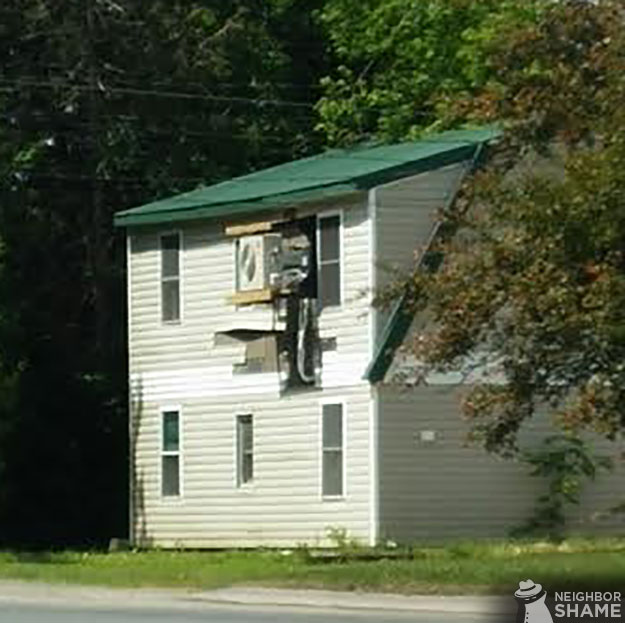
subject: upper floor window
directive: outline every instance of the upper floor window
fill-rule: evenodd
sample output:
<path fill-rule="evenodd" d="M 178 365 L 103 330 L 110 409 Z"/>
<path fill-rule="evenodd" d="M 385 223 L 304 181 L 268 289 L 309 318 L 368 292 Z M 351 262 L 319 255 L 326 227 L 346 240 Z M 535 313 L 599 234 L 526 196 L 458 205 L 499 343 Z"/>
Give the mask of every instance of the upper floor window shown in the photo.
<path fill-rule="evenodd" d="M 318 289 L 319 303 L 322 308 L 341 305 L 342 276 L 341 263 L 341 218 L 338 214 L 325 217 L 319 217 L 318 222 Z"/>
<path fill-rule="evenodd" d="M 180 233 L 161 235 L 161 316 L 163 322 L 175 322 L 180 321 Z"/>

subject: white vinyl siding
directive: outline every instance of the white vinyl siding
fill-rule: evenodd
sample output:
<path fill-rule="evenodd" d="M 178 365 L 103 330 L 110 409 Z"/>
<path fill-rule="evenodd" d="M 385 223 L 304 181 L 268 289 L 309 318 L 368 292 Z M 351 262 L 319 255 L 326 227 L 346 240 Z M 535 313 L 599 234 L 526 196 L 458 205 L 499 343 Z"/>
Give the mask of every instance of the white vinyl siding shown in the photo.
<path fill-rule="evenodd" d="M 161 413 L 162 426 L 161 463 L 161 494 L 164 498 L 179 497 L 181 494 L 181 464 L 180 441 L 180 415 L 179 410 L 173 409 L 164 409 Z"/>
<path fill-rule="evenodd" d="M 250 413 L 243 415 L 238 415 L 236 419 L 237 437 L 237 482 L 238 486 L 250 485 L 253 481 L 254 475 L 254 438 L 253 417 Z"/>
<path fill-rule="evenodd" d="M 342 302 L 341 229 L 341 214 L 332 214 L 318 218 L 318 294 L 320 307 L 324 308 L 340 306 Z"/>
<path fill-rule="evenodd" d="M 163 322 L 179 322 L 181 315 L 181 294 L 180 271 L 181 237 L 179 233 L 160 236 L 161 256 L 161 316 Z"/>
<path fill-rule="evenodd" d="M 371 535 L 370 512 L 369 436 L 370 386 L 362 379 L 369 357 L 368 299 L 361 294 L 368 287 L 370 274 L 369 233 L 366 192 L 345 199 L 299 209 L 295 217 L 341 215 L 342 305 L 324 308 L 317 319 L 320 338 L 334 341 L 336 348 L 322 354 L 321 389 L 282 395 L 278 372 L 234 373 L 235 364 L 245 360 L 245 345 L 215 343 L 215 331 L 244 327 L 274 327 L 275 313 L 272 305 L 235 306 L 230 299 L 235 290 L 234 239 L 224 236 L 222 224 L 215 221 L 181 224 L 181 324 L 162 322 L 160 306 L 160 236 L 168 232 L 154 225 L 131 229 L 130 374 L 133 446 L 133 528 L 136 541 L 148 545 L 198 547 L 291 547 L 301 543 L 332 545 L 327 538 L 328 527 L 343 527 L 351 537 L 367 544 Z M 344 454 L 347 497 L 334 505 L 321 498 L 321 415 L 320 400 L 344 403 L 344 413 L 349 415 L 349 452 Z M 181 466 L 181 496 L 163 503 L 160 479 L 160 407 L 180 404 L 182 429 Z M 236 414 L 253 414 L 254 438 L 253 485 L 237 488 Z"/>
<path fill-rule="evenodd" d="M 188 399 L 183 406 L 183 449 L 184 465 L 182 487 L 183 497 L 163 501 L 153 458 L 158 439 L 156 426 L 158 406 L 148 401 L 135 408 L 134 420 L 140 431 L 135 445 L 134 532 L 137 543 L 167 547 L 293 547 L 300 543 L 321 546 L 333 545 L 328 538 L 329 528 L 342 528 L 353 538 L 366 545 L 370 538 L 369 429 L 368 424 L 369 390 L 365 387 L 327 391 L 328 399 L 343 403 L 351 418 L 348 429 L 349 451 L 345 453 L 346 497 L 333 502 L 321 497 L 320 405 L 307 391 L 278 398 L 269 394 L 215 399 Z M 254 412 L 254 480 L 252 486 L 238 488 L 235 483 L 234 464 L 236 433 L 233 414 Z"/>
<path fill-rule="evenodd" d="M 344 496 L 345 469 L 344 454 L 345 439 L 343 403 L 327 403 L 322 405 L 322 497 L 327 498 L 339 498 Z"/>
<path fill-rule="evenodd" d="M 155 401 L 181 403 L 191 392 L 194 398 L 245 396 L 260 392 L 270 392 L 277 396 L 279 389 L 278 373 L 233 374 L 233 364 L 244 361 L 244 347 L 214 345 L 215 331 L 248 326 L 273 328 L 276 323 L 273 305 L 234 306 L 230 297 L 235 293 L 234 241 L 224 235 L 220 223 L 210 222 L 185 225 L 180 230 L 181 246 L 181 323 L 163 323 L 161 319 L 159 273 L 161 231 L 156 227 L 137 228 L 131 232 L 131 254 L 132 290 L 130 294 L 130 363 L 131 385 Z M 323 308 L 318 319 L 319 337 L 336 342 L 336 349 L 323 354 L 321 382 L 323 388 L 368 384 L 362 379 L 369 358 L 369 303 L 363 293 L 370 284 L 369 226 L 366 199 L 366 194 L 329 206 L 328 214 L 341 213 L 342 239 L 341 265 L 342 271 L 342 306 Z M 313 208 L 296 213 L 297 218 L 315 215 L 318 210 Z"/>

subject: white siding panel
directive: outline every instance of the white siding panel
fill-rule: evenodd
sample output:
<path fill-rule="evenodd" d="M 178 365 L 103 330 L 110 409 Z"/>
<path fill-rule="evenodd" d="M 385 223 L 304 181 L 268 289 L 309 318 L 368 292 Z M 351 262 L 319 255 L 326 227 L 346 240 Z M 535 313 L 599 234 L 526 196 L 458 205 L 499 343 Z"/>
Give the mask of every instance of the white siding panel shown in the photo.
<path fill-rule="evenodd" d="M 342 261 L 343 301 L 341 307 L 322 309 L 319 320 L 319 333 L 322 338 L 336 337 L 337 351 L 324 353 L 323 362 L 322 385 L 330 387 L 351 384 L 367 385 L 362 379 L 368 363 L 369 349 L 369 324 L 370 302 L 368 291 L 370 280 L 370 235 L 367 205 L 367 198 L 364 194 L 343 208 L 343 246 Z M 337 206 L 333 206 L 330 211 L 335 210 Z"/>
<path fill-rule="evenodd" d="M 135 498 L 135 533 L 138 540 L 147 544 L 198 546 L 292 546 L 300 543 L 325 544 L 329 528 L 345 528 L 351 536 L 366 542 L 369 537 L 368 422 L 369 394 L 365 387 L 348 391 L 305 392 L 277 399 L 266 395 L 241 398 L 232 395 L 218 400 L 186 400 L 181 403 L 183 482 L 183 498 L 175 500 L 162 500 L 159 490 L 160 430 L 158 421 L 159 403 L 145 403 L 135 408 L 134 418 L 137 440 L 134 459 L 136 467 Z M 320 441 L 321 408 L 319 402 L 322 396 L 324 400 L 345 401 L 346 427 L 346 497 L 338 501 L 321 500 Z M 254 482 L 250 488 L 237 489 L 235 467 L 235 417 L 237 413 L 252 413 L 254 418 Z"/>
<path fill-rule="evenodd" d="M 544 483 L 529 476 L 527 466 L 489 456 L 480 448 L 466 446 L 467 425 L 460 416 L 460 390 L 443 387 L 421 387 L 411 390 L 383 386 L 379 391 L 379 424 L 380 516 L 382 537 L 401 541 L 440 540 L 474 537 L 504 537 L 510 529 L 520 524 L 531 515 L 537 496 L 544 491 Z M 584 493 L 584 504 L 571 515 L 570 529 L 575 532 L 597 532 L 619 530 L 618 519 L 591 521 L 595 511 L 607 509 L 625 490 L 625 475 L 622 469 L 589 484 Z M 534 445 L 548 431 L 546 419 L 540 418 L 523 432 L 523 443 Z M 436 437 L 433 442 L 421 441 L 421 431 L 433 431 Z M 604 445 L 603 450 L 614 455 L 619 453 L 618 447 Z"/>
<path fill-rule="evenodd" d="M 336 337 L 337 350 L 324 354 L 321 389 L 281 395 L 277 374 L 233 374 L 233 365 L 242 359 L 244 349 L 236 345 L 215 345 L 215 332 L 236 328 L 276 327 L 274 308 L 270 304 L 237 308 L 228 300 L 234 291 L 234 241 L 223 236 L 221 224 L 185 224 L 182 228 L 182 318 L 180 324 L 164 324 L 160 322 L 159 236 L 166 231 L 151 226 L 131 231 L 130 366 L 134 477 L 134 535 L 139 542 L 168 546 L 274 546 L 327 543 L 327 528 L 345 528 L 353 537 L 368 543 L 370 536 L 370 501 L 369 446 L 370 387 L 362 379 L 370 353 L 367 289 L 370 278 L 369 226 L 365 192 L 327 208 L 343 212 L 343 306 L 322 311 L 318 322 L 321 337 Z M 346 455 L 347 475 L 345 500 L 322 501 L 320 482 L 320 399 L 345 400 L 347 440 Z M 182 499 L 171 500 L 160 497 L 160 407 L 175 404 L 181 407 L 182 447 Z M 238 489 L 235 483 L 235 417 L 238 412 L 254 414 L 255 472 L 253 487 Z M 325 205 L 299 211 L 302 217 L 326 209 Z"/>
<path fill-rule="evenodd" d="M 221 225 L 205 223 L 186 225 L 182 229 L 182 321 L 177 324 L 164 324 L 160 321 L 159 236 L 166 231 L 148 227 L 132 233 L 131 266 L 133 285 L 130 299 L 130 361 L 131 375 L 202 368 L 215 368 L 215 375 L 221 379 L 225 369 L 237 361 L 234 357 L 236 349 L 214 345 L 214 332 L 235 328 L 280 328 L 273 305 L 235 307 L 228 299 L 234 292 L 234 241 L 221 234 Z M 370 281 L 369 225 L 365 193 L 347 201 L 335 203 L 328 207 L 329 211 L 343 210 L 343 304 L 338 308 L 329 308 L 322 311 L 319 318 L 320 337 L 336 337 L 338 349 L 330 354 L 327 373 L 323 375 L 323 382 L 333 387 L 346 384 L 363 384 L 362 378 L 368 362 L 369 342 L 367 289 Z M 301 210 L 302 217 L 310 214 L 312 210 Z M 316 208 L 315 213 L 323 214 L 324 210 Z"/>

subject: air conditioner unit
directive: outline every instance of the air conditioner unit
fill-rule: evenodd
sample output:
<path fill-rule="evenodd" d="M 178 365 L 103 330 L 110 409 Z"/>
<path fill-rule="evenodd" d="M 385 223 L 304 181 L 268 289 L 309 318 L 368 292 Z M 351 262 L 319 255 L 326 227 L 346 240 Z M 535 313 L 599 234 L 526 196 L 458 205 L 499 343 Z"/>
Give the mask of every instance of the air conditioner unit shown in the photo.
<path fill-rule="evenodd" d="M 279 272 L 281 263 L 281 235 L 269 234 L 244 236 L 237 241 L 236 266 L 236 276 L 237 292 L 243 292 L 265 289 L 271 287 Z"/>

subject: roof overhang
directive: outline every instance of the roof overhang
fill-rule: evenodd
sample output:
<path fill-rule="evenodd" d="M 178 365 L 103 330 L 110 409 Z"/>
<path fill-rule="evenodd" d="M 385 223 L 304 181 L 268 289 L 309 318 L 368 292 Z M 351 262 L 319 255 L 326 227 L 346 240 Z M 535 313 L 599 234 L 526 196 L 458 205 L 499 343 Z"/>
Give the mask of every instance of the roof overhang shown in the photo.
<path fill-rule="evenodd" d="M 441 134 L 414 144 L 415 156 L 411 161 L 405 154 L 401 160 L 370 158 L 375 162 L 380 161 L 380 165 L 369 171 L 360 171 L 337 183 L 319 183 L 313 177 L 309 180 L 300 172 L 298 190 L 263 194 L 261 188 L 255 193 L 247 193 L 244 200 L 219 202 L 218 197 L 224 185 L 218 185 L 202 188 L 117 213 L 114 218 L 114 226 L 121 227 L 172 223 L 196 220 L 217 219 L 235 219 L 257 214 L 344 196 L 354 192 L 364 191 L 376 186 L 394 181 L 403 177 L 435 169 L 464 160 L 470 160 L 480 146 L 499 135 L 494 128 Z M 255 183 L 247 176 L 229 181 L 229 187 Z M 288 165 L 271 168 L 273 184 L 280 179 L 279 171 Z M 344 158 L 367 160 L 366 150 Z M 289 174 L 287 169 L 284 174 L 286 179 Z M 420 153 L 418 147 L 425 145 L 428 149 L 421 147 Z M 256 176 L 263 176 L 261 171 Z"/>

